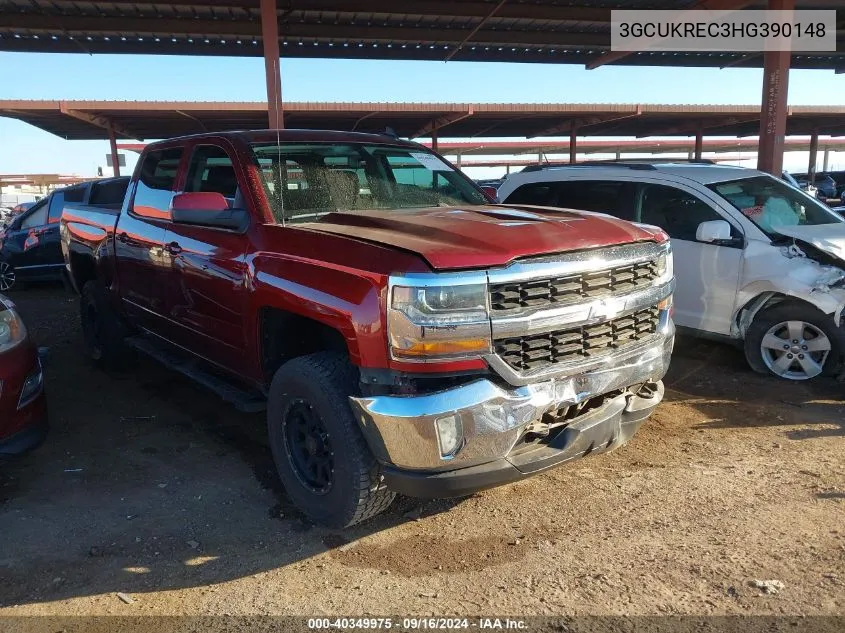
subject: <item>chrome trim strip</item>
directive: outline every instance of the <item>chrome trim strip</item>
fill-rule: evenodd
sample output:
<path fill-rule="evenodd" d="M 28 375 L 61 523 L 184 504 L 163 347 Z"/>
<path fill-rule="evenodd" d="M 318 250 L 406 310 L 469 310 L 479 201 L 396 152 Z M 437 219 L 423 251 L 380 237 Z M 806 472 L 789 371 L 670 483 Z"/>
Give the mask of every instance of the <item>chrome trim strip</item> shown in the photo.
<path fill-rule="evenodd" d="M 660 244 L 653 242 L 642 242 L 606 248 L 587 250 L 515 261 L 504 268 L 489 270 L 487 274 L 490 284 L 499 284 L 511 282 L 558 277 L 576 273 L 594 272 L 655 259 L 660 255 L 672 251 L 669 243 Z"/>
<path fill-rule="evenodd" d="M 493 339 L 509 338 L 515 336 L 525 336 L 562 329 L 576 325 L 589 325 L 609 320 L 657 304 L 673 293 L 675 283 L 673 279 L 661 285 L 649 287 L 643 290 L 625 295 L 603 298 L 584 303 L 554 308 L 523 316 L 493 319 L 492 324 Z"/>
<path fill-rule="evenodd" d="M 613 353 L 602 356 L 596 359 L 587 359 L 581 362 L 553 364 L 527 372 L 520 372 L 514 369 L 495 353 L 484 357 L 489 366 L 508 383 L 514 386 L 523 386 L 550 379 L 557 379 L 594 371 L 606 371 L 618 363 L 641 354 L 661 343 L 674 342 L 675 327 L 669 315 L 670 310 L 660 310 L 658 332 L 644 339 L 626 346 Z"/>
<path fill-rule="evenodd" d="M 481 285 L 487 285 L 487 271 L 480 271 L 445 272 L 427 273 L 408 273 L 401 275 L 390 275 L 388 282 L 389 291 L 388 298 L 392 297 L 392 287 L 397 286 L 424 287 L 438 286 Z"/>

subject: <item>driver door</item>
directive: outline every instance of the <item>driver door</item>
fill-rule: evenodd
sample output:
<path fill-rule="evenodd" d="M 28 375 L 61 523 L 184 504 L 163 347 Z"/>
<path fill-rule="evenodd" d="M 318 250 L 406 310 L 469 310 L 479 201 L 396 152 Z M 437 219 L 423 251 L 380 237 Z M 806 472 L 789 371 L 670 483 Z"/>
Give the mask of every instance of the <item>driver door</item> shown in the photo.
<path fill-rule="evenodd" d="M 5 233 L 3 244 L 3 258 L 16 269 L 17 277 L 19 281 L 38 278 L 42 271 L 41 249 L 39 248 L 42 233 L 47 228 L 50 195 L 40 201 L 24 213 L 22 219 L 15 224 L 16 228 Z"/>
<path fill-rule="evenodd" d="M 689 191 L 670 185 L 649 183 L 643 185 L 640 195 L 638 214 L 641 222 L 658 226 L 666 231 L 670 237 L 673 251 L 676 288 L 674 295 L 674 320 L 676 325 L 726 335 L 730 333 L 743 257 L 743 236 L 739 229 L 708 202 Z M 701 242 L 696 239 L 697 228 L 704 221 L 723 220 L 731 224 L 732 241 L 719 244 Z"/>
<path fill-rule="evenodd" d="M 247 280 L 248 268 L 245 258 L 249 240 L 244 233 L 227 229 L 175 223 L 167 225 L 166 244 L 172 256 L 171 272 L 166 310 L 172 341 L 229 370 L 241 374 L 247 373 L 250 367 L 247 352 Z M 188 164 L 183 192 L 213 192 L 223 195 L 231 207 L 244 208 L 245 201 L 241 193 L 238 165 L 223 147 L 211 144 L 194 146 Z"/>

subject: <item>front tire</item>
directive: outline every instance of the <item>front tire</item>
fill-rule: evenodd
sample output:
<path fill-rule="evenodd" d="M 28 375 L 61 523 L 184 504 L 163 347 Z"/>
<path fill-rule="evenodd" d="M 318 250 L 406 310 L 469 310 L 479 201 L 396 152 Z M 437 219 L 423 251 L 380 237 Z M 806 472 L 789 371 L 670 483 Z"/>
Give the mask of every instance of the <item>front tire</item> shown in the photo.
<path fill-rule="evenodd" d="M 106 288 L 97 280 L 87 282 L 83 287 L 80 300 L 80 316 L 87 355 L 94 363 L 108 369 L 122 369 L 129 365 L 134 358 L 132 351 L 124 344 L 125 333 L 122 321 L 112 306 Z"/>
<path fill-rule="evenodd" d="M 387 509 L 396 495 L 386 489 L 381 477 L 381 469 L 363 438 L 347 398 L 358 392 L 358 374 L 342 354 L 321 352 L 290 360 L 278 370 L 272 382 L 268 400 L 268 430 L 271 448 L 280 479 L 293 503 L 313 521 L 334 528 L 348 527 L 372 517 Z"/>
<path fill-rule="evenodd" d="M 832 318 L 809 304 L 785 302 L 765 310 L 757 315 L 746 333 L 745 352 L 748 362 L 755 371 L 769 374 L 788 380 L 801 381 L 835 373 L 841 365 L 843 350 L 843 334 L 835 325 Z"/>

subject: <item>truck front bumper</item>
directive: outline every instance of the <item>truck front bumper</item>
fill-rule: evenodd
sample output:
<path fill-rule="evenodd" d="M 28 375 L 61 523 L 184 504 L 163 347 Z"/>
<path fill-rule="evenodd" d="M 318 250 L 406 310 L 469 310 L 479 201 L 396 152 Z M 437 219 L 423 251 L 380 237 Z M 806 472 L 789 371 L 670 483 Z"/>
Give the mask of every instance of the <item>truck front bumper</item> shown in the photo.
<path fill-rule="evenodd" d="M 485 378 L 445 391 L 419 396 L 382 396 L 351 398 L 353 409 L 370 447 L 377 459 L 385 465 L 385 479 L 389 488 L 406 495 L 436 497 L 457 496 L 522 478 L 577 457 L 611 450 L 625 443 L 663 398 L 663 387 L 660 381 L 668 368 L 675 333 L 670 323 L 665 334 L 649 344 L 610 358 L 600 367 L 591 371 L 513 388 L 504 388 Z M 528 446 L 524 440 L 528 427 L 548 414 L 554 415 L 567 407 L 576 407 L 605 394 L 612 394 L 598 406 L 570 419 L 566 427 L 546 443 Z M 444 423 L 460 436 L 456 449 L 444 454 L 437 428 Z M 629 386 L 651 385 L 644 392 L 632 393 Z"/>

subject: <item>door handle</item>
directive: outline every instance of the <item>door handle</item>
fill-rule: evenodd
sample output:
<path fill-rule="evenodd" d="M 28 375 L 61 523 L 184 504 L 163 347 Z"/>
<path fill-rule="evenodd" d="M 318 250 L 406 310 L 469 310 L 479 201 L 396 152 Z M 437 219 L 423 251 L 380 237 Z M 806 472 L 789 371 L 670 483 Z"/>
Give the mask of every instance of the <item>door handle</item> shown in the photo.
<path fill-rule="evenodd" d="M 164 248 L 172 255 L 177 255 L 182 252 L 182 247 L 178 243 L 174 241 L 167 244 Z"/>

